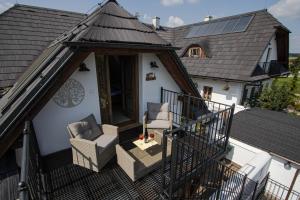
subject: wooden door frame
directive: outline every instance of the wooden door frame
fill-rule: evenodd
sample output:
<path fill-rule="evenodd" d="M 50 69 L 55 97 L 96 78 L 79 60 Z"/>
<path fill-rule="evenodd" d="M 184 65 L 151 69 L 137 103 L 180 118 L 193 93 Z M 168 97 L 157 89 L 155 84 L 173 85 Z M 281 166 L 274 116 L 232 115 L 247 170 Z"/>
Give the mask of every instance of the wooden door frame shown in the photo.
<path fill-rule="evenodd" d="M 109 54 L 102 54 L 99 52 L 95 52 L 95 60 L 97 55 L 100 56 L 98 55 L 104 56 L 105 64 L 107 65 L 107 69 L 108 69 L 106 74 L 107 78 L 107 82 L 108 89 L 107 94 L 109 94 L 108 103 L 110 112 L 108 113 L 110 121 L 110 124 L 113 124 L 112 119 L 112 107 L 110 87 L 110 73 L 108 60 L 108 56 L 128 56 L 132 57 L 133 61 L 133 79 L 132 84 L 133 92 L 133 103 L 132 101 L 133 107 L 133 114 L 132 119 L 126 122 L 125 122 L 114 124 L 120 126 L 120 127 L 139 122 L 139 73 L 138 58 L 138 54 L 133 54 L 123 55 L 125 54 L 118 55 L 117 53 Z M 100 92 L 101 94 L 100 84 L 99 69 L 97 66 L 97 62 L 96 64 L 97 82 L 100 110 L 101 112 L 101 101 L 100 96 L 101 98 Z M 102 114 L 100 111 L 101 121 L 102 119 Z"/>

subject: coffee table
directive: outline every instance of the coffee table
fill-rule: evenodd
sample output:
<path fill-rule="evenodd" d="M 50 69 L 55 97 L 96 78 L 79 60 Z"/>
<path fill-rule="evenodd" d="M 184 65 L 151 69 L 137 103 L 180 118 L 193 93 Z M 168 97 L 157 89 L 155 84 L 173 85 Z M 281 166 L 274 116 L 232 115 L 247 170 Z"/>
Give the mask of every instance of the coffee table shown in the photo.
<path fill-rule="evenodd" d="M 144 151 L 145 150 L 155 145 L 159 145 L 158 144 L 154 139 L 148 139 L 148 141 L 146 144 L 144 140 L 142 140 L 138 139 L 138 140 L 133 141 L 133 145 L 134 144 L 140 149 Z"/>

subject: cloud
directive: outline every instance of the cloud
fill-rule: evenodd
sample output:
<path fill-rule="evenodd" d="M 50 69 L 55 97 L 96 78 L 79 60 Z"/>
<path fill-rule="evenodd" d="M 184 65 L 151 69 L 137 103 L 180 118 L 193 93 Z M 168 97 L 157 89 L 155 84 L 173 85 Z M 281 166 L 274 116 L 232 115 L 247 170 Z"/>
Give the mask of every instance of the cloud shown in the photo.
<path fill-rule="evenodd" d="M 11 7 L 13 6 L 13 4 L 9 2 L 0 2 L 0 13 L 4 12 L 5 11 Z"/>
<path fill-rule="evenodd" d="M 187 2 L 192 4 L 197 3 L 201 0 L 187 0 Z"/>
<path fill-rule="evenodd" d="M 300 4 L 299 0 L 278 0 L 280 1 L 270 7 L 269 10 L 274 16 L 279 17 L 285 17 L 300 18 Z"/>
<path fill-rule="evenodd" d="M 165 6 L 171 6 L 184 4 L 186 2 L 192 4 L 198 3 L 200 0 L 160 0 L 161 4 Z"/>
<path fill-rule="evenodd" d="M 161 4 L 165 6 L 170 6 L 183 4 L 185 2 L 182 0 L 161 0 Z"/>
<path fill-rule="evenodd" d="M 172 27 L 174 27 L 184 25 L 184 21 L 179 17 L 175 16 L 170 16 L 167 23 L 167 26 Z"/>

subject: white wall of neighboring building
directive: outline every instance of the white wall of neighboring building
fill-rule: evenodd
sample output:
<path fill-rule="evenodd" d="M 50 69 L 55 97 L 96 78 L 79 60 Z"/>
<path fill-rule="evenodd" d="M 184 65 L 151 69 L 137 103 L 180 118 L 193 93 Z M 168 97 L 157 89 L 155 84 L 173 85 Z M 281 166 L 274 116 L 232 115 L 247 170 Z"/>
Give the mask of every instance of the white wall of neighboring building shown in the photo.
<path fill-rule="evenodd" d="M 227 154 L 227 158 L 240 165 L 241 166 L 245 165 L 248 162 L 257 154 L 261 152 L 262 152 L 262 150 L 246 144 L 235 139 L 231 138 L 230 138 L 229 142 L 233 149 Z M 287 169 L 283 166 L 287 161 L 274 155 L 272 155 L 272 159 L 269 170 L 270 174 L 270 177 L 274 180 L 284 185 L 289 187 L 290 186 L 296 171 L 296 169 L 300 167 L 293 164 L 291 164 L 291 169 Z M 300 176 L 298 176 L 295 184 L 293 190 L 300 192 Z"/>
<path fill-rule="evenodd" d="M 89 72 L 80 72 L 77 70 L 72 74 L 70 78 L 74 79 L 80 82 L 84 88 L 85 94 L 83 101 L 78 105 L 74 107 L 68 108 L 60 107 L 51 99 L 37 115 L 33 120 L 34 128 L 36 132 L 37 141 L 38 141 L 41 153 L 43 156 L 49 154 L 68 148 L 70 148 L 69 136 L 66 128 L 68 124 L 79 120 L 84 118 L 90 114 L 94 114 L 95 118 L 99 124 L 101 120 L 100 113 L 99 98 L 97 84 L 96 70 L 95 57 L 93 53 L 88 56 L 84 62 L 90 70 Z"/>
<path fill-rule="evenodd" d="M 181 90 L 175 81 L 164 66 L 160 61 L 158 57 L 154 54 L 149 53 L 139 54 L 139 92 L 140 112 L 139 119 L 141 123 L 144 113 L 147 109 L 147 102 L 155 102 L 159 103 L 160 101 L 161 91 L 161 87 L 165 88 L 166 89 L 178 92 L 182 91 Z M 146 74 L 152 72 L 156 75 L 156 80 L 146 81 Z M 152 62 L 156 62 L 159 67 L 160 68 L 151 68 L 150 63 Z"/>
<path fill-rule="evenodd" d="M 89 72 L 80 72 L 77 70 L 69 77 L 80 82 L 84 88 L 85 92 L 85 96 L 82 102 L 77 106 L 69 108 L 60 107 L 51 99 L 37 115 L 34 119 L 33 123 L 36 133 L 41 153 L 44 156 L 59 151 L 70 148 L 69 136 L 66 128 L 68 124 L 84 118 L 90 114 L 94 114 L 95 117 L 98 123 L 101 123 L 101 116 L 99 102 L 98 84 L 97 81 L 95 57 L 93 53 L 84 61 L 90 70 Z M 171 90 L 179 92 L 181 91 L 179 87 L 155 54 L 140 54 L 139 57 L 139 114 L 139 121 L 142 122 L 142 117 L 147 108 L 147 102 L 160 102 L 161 87 Z M 150 72 L 154 72 L 156 76 L 156 80 L 146 81 L 146 74 Z M 159 67 L 154 69 L 150 67 L 150 62 L 152 62 L 155 61 Z"/>
<path fill-rule="evenodd" d="M 212 101 L 218 102 L 230 105 L 234 104 L 232 103 L 239 104 L 240 102 L 242 97 L 243 87 L 243 83 L 231 82 L 226 82 L 221 80 L 217 80 L 198 78 L 193 78 L 193 80 L 196 84 L 201 95 L 203 95 L 203 88 L 204 86 L 208 86 L 213 88 L 212 95 Z M 229 88 L 229 90 L 225 90 L 223 89 L 226 84 L 228 84 Z"/>

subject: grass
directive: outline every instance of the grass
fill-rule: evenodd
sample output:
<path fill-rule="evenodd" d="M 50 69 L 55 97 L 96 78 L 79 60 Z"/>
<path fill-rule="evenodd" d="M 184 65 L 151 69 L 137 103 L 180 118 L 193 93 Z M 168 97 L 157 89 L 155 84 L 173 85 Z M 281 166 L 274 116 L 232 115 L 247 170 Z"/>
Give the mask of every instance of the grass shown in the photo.
<path fill-rule="evenodd" d="M 277 78 L 274 82 L 275 85 L 279 85 L 278 86 L 291 84 L 293 78 L 292 77 L 288 77 L 286 78 Z M 295 94 L 300 94 L 300 78 L 299 76 L 296 84 L 296 87 L 294 91 Z"/>

